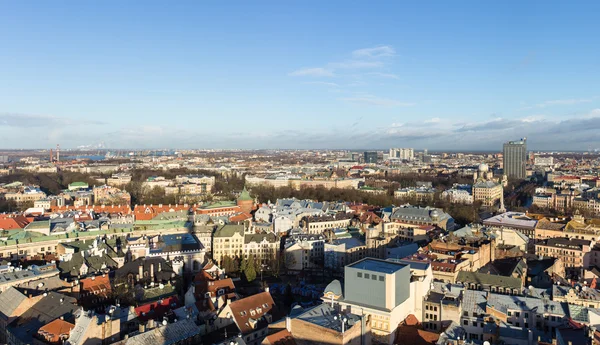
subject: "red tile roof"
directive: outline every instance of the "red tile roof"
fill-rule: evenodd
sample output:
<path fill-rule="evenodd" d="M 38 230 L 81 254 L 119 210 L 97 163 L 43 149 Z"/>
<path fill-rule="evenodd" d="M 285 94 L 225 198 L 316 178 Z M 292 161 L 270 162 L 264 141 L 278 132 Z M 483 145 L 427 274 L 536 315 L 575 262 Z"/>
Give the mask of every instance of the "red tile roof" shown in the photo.
<path fill-rule="evenodd" d="M 51 209 L 52 212 L 78 211 L 86 212 L 87 211 L 92 211 L 96 213 L 112 213 L 131 214 L 132 212 L 130 205 L 95 205 L 93 206 L 87 205 L 78 207 L 72 206 L 52 206 Z"/>
<path fill-rule="evenodd" d="M 165 299 L 139 306 L 140 307 L 135 308 L 135 312 L 138 317 L 139 321 L 146 321 L 150 319 L 160 319 L 166 314 L 174 309 L 179 308 L 179 302 L 177 296 L 172 296 Z"/>

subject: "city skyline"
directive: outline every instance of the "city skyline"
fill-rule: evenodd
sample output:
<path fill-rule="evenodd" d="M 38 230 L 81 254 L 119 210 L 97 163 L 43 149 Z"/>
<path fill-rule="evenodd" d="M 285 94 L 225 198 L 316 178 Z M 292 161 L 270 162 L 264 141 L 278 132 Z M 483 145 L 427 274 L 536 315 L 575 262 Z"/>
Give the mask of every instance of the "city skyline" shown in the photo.
<path fill-rule="evenodd" d="M 600 5 L 594 2 L 580 3 L 578 8 L 556 3 L 452 4 L 387 4 L 307 3 L 300 5 L 274 3 L 222 5 L 184 2 L 172 7 L 151 1 L 142 5 L 107 2 L 102 5 L 69 2 L 57 4 L 0 3 L 0 27 L 5 34 L 0 66 L 3 82 L 0 89 L 0 149 L 50 148 L 59 143 L 66 149 L 105 143 L 105 148 L 312 149 L 379 149 L 405 147 L 454 150 L 501 150 L 503 142 L 527 136 L 531 150 L 584 150 L 600 148 L 600 140 L 595 132 L 600 128 L 600 94 L 596 79 L 600 49 L 588 42 L 598 32 L 593 15 Z"/>

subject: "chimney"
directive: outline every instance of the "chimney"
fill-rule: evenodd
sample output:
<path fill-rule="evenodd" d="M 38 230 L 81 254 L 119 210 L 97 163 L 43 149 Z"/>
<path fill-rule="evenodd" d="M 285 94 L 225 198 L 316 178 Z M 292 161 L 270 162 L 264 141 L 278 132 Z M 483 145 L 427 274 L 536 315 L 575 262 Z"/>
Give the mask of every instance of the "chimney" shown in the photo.
<path fill-rule="evenodd" d="M 288 316 L 286 316 L 285 322 L 286 330 L 291 333 L 292 333 L 292 329 L 291 318 Z"/>
<path fill-rule="evenodd" d="M 141 323 L 139 325 L 139 333 L 144 333 L 145 331 L 145 325 Z"/>

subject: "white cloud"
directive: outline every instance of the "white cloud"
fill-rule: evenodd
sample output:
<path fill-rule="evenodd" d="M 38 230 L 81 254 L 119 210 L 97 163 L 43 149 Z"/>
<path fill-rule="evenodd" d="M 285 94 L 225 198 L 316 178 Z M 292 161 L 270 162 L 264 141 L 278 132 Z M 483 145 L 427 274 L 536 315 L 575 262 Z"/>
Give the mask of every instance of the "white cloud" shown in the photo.
<path fill-rule="evenodd" d="M 401 79 L 396 74 L 388 73 L 374 72 L 370 72 L 372 73 L 367 73 L 367 75 L 375 76 L 383 78 L 394 79 L 399 80 L 397 79 Z"/>
<path fill-rule="evenodd" d="M 600 108 L 597 108 L 592 110 L 587 114 L 582 117 L 584 118 L 593 118 L 600 117 Z"/>
<path fill-rule="evenodd" d="M 559 99 L 555 100 L 551 100 L 547 101 L 537 104 L 531 106 L 527 106 L 520 109 L 521 110 L 526 110 L 538 108 L 545 108 L 550 106 L 563 105 L 572 105 L 592 102 L 592 99 Z"/>
<path fill-rule="evenodd" d="M 394 56 L 396 52 L 394 48 L 387 46 L 378 46 L 376 47 L 359 49 L 352 52 L 353 56 L 361 58 L 376 58 Z"/>
<path fill-rule="evenodd" d="M 290 76 L 303 76 L 324 77 L 332 77 L 334 76 L 334 72 L 329 69 L 317 67 L 318 68 L 303 68 L 289 73 Z"/>
<path fill-rule="evenodd" d="M 314 81 L 310 82 L 305 82 L 305 84 L 320 85 L 334 87 L 339 87 L 339 85 L 335 83 L 331 82 L 317 81 Z"/>
<path fill-rule="evenodd" d="M 436 117 L 425 121 L 425 123 L 438 123 L 442 120 L 438 117 Z"/>
<path fill-rule="evenodd" d="M 378 106 L 393 107 L 404 107 L 416 105 L 414 103 L 404 102 L 396 100 L 378 97 L 370 95 L 364 95 L 362 96 L 351 97 L 345 98 L 341 98 L 340 100 L 346 101 L 354 103 L 358 103 Z"/>
<path fill-rule="evenodd" d="M 347 61 L 339 62 L 328 64 L 334 69 L 359 69 L 378 68 L 383 66 L 383 63 L 379 61 L 368 61 L 352 60 Z"/>

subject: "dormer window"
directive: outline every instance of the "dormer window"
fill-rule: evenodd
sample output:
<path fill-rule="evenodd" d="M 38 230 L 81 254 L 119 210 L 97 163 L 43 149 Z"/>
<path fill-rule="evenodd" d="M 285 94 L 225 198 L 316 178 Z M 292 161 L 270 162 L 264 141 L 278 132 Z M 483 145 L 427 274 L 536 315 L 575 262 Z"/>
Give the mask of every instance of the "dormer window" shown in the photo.
<path fill-rule="evenodd" d="M 251 316 L 255 316 L 255 314 L 256 314 L 254 310 L 250 310 L 250 312 Z"/>

